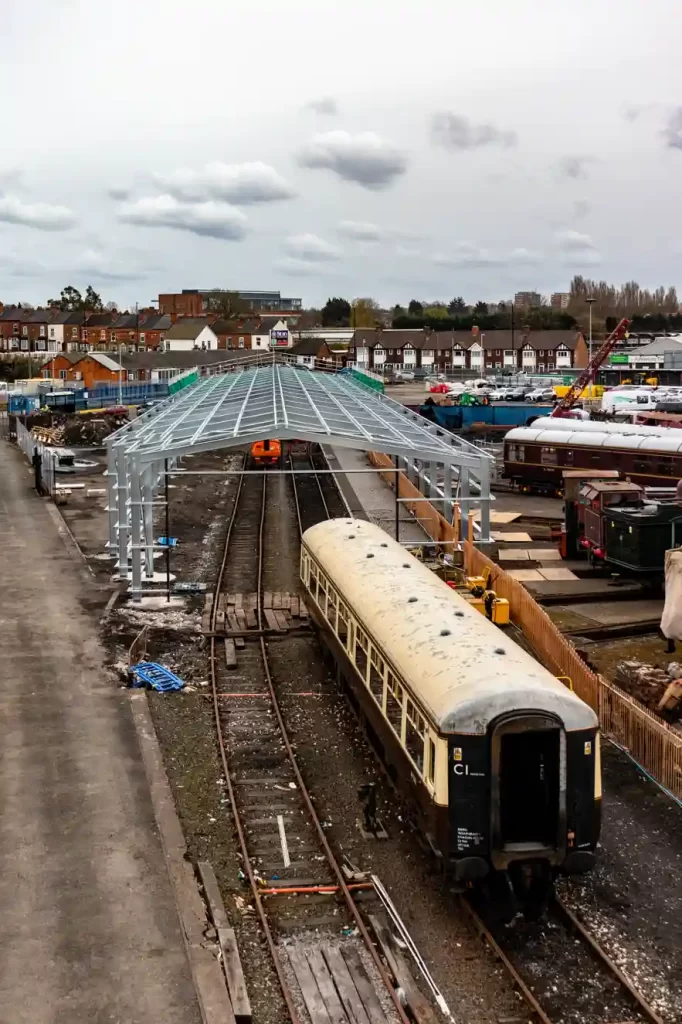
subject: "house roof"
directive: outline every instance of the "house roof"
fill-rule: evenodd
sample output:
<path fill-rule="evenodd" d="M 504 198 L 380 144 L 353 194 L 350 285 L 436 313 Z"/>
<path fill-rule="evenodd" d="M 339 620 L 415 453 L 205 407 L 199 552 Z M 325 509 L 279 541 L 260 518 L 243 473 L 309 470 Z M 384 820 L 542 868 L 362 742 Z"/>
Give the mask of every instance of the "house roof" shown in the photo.
<path fill-rule="evenodd" d="M 116 372 L 121 368 L 122 364 L 118 359 L 115 359 L 105 353 L 95 352 L 83 353 L 80 360 L 89 358 L 99 363 L 106 368 L 112 371 Z"/>
<path fill-rule="evenodd" d="M 678 335 L 659 338 L 647 345 L 643 345 L 629 354 L 644 358 L 655 355 L 661 355 L 667 352 L 678 352 L 682 343 L 682 335 Z"/>
<path fill-rule="evenodd" d="M 166 314 L 160 314 L 156 313 L 147 315 L 140 318 L 140 329 L 144 328 L 147 331 L 155 330 L 162 331 L 168 331 L 172 326 L 172 320 L 170 315 Z"/>
<path fill-rule="evenodd" d="M 281 321 L 287 324 L 287 317 L 274 315 L 273 316 L 263 317 L 259 318 L 258 328 L 253 332 L 257 334 L 266 334 L 276 327 L 276 324 Z"/>
<path fill-rule="evenodd" d="M 5 306 L 0 315 L 0 320 L 4 321 L 13 320 L 20 320 L 27 311 L 21 307 L 17 306 Z"/>
<path fill-rule="evenodd" d="M 326 340 L 322 338 L 306 338 L 294 344 L 289 351 L 294 355 L 309 355 L 316 356 L 322 348 L 328 348 Z"/>
<path fill-rule="evenodd" d="M 166 334 L 166 340 L 196 340 L 201 333 L 205 328 L 210 326 L 206 318 L 182 318 L 170 328 Z"/>
<path fill-rule="evenodd" d="M 41 364 L 44 367 L 51 363 L 57 359 L 63 359 L 72 364 L 76 363 L 82 359 L 86 353 L 80 352 L 56 352 L 46 357 Z"/>
<path fill-rule="evenodd" d="M 49 320 L 49 324 L 65 324 L 69 322 L 69 318 L 73 315 L 70 311 L 52 310 Z"/>
<path fill-rule="evenodd" d="M 120 358 L 122 365 L 127 369 L 138 369 L 171 368 L 186 369 L 195 366 L 203 366 L 245 358 L 243 351 L 216 350 L 206 351 L 193 350 L 192 351 L 158 352 L 153 351 L 132 353 L 121 353 Z"/>
<path fill-rule="evenodd" d="M 126 314 L 120 314 L 116 320 L 112 324 L 112 328 L 117 329 L 131 328 L 134 329 L 138 326 L 139 319 L 136 314 L 124 313 Z"/>
<path fill-rule="evenodd" d="M 88 315 L 87 320 L 86 327 L 109 327 L 114 326 L 115 322 L 118 318 L 119 314 L 115 312 L 106 312 L 104 313 L 93 313 Z"/>
<path fill-rule="evenodd" d="M 210 325 L 213 331 L 218 335 L 250 335 L 255 333 L 259 333 L 259 325 L 260 321 L 258 319 L 236 320 L 230 320 L 220 319 L 215 321 Z"/>

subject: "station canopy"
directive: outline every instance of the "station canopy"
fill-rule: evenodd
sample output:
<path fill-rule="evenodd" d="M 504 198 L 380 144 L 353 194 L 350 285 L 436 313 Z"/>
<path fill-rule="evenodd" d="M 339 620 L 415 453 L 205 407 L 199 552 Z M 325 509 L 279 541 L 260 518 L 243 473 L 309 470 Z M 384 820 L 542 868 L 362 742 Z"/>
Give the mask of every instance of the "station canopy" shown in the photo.
<path fill-rule="evenodd" d="M 274 363 L 263 366 L 225 373 L 203 379 L 139 419 L 110 439 L 125 450 L 125 457 L 138 457 L 141 464 L 226 447 L 244 446 L 265 438 L 296 439 L 416 457 L 426 461 L 475 467 L 490 457 L 480 448 L 428 422 L 415 412 L 362 384 L 349 374 L 320 372 Z"/>

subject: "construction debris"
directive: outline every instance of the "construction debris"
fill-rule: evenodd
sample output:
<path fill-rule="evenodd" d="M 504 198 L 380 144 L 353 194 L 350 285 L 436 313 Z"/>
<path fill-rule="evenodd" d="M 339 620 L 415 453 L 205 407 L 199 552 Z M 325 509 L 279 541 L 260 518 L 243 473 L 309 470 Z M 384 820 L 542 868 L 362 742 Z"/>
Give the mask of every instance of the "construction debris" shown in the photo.
<path fill-rule="evenodd" d="M 668 712 L 667 717 L 682 717 L 682 677 L 682 666 L 677 663 L 671 663 L 668 669 L 633 660 L 625 660 L 617 663 L 614 670 L 613 681 L 638 701 L 650 708 Z"/>

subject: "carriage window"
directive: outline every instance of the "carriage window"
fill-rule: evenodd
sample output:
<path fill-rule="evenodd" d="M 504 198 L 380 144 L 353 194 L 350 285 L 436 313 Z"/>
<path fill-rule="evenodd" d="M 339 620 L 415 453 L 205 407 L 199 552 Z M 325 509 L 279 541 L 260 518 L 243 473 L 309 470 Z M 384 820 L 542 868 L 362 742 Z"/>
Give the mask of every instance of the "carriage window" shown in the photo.
<path fill-rule="evenodd" d="M 406 727 L 405 746 L 410 757 L 421 773 L 424 765 L 424 721 L 412 702 L 408 699 L 406 709 Z"/>
<path fill-rule="evenodd" d="M 355 656 L 355 663 L 361 675 L 366 681 L 368 664 L 367 652 L 369 648 L 368 638 L 362 629 L 358 626 L 357 633 Z"/>
<path fill-rule="evenodd" d="M 557 465 L 557 453 L 554 447 L 543 446 L 541 449 L 541 463 L 544 465 Z"/>
<path fill-rule="evenodd" d="M 384 663 L 378 651 L 372 646 L 370 653 L 370 673 L 369 684 L 371 692 L 379 706 L 382 707 L 383 697 L 383 688 L 385 669 Z"/>
<path fill-rule="evenodd" d="M 564 450 L 564 466 L 574 466 L 574 453 L 573 449 L 568 448 Z"/>
<path fill-rule="evenodd" d="M 401 737 L 403 694 L 402 688 L 395 678 L 394 674 L 389 671 L 388 676 L 386 716 L 390 724 L 398 737 Z"/>
<path fill-rule="evenodd" d="M 435 784 L 435 771 L 436 749 L 433 739 L 429 736 L 426 745 L 427 754 L 426 771 L 427 779 L 431 784 Z"/>
<path fill-rule="evenodd" d="M 348 630 L 348 610 L 342 601 L 339 601 L 338 611 L 337 632 L 340 639 L 345 640 Z"/>

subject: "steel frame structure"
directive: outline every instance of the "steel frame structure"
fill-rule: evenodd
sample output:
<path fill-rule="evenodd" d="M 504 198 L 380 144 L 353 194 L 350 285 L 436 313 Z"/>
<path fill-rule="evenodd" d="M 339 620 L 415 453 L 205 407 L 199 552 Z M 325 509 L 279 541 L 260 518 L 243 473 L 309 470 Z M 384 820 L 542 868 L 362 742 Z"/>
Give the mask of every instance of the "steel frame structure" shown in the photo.
<path fill-rule="evenodd" d="M 154 500 L 165 474 L 175 468 L 183 457 L 223 448 L 244 447 L 264 438 L 293 439 L 339 447 L 379 451 L 393 456 L 423 492 L 424 474 L 430 478 L 429 494 L 444 501 L 443 513 L 452 515 L 452 503 L 458 500 L 465 513 L 474 506 L 481 506 L 479 541 L 490 542 L 490 493 L 491 457 L 485 451 L 429 422 L 416 413 L 359 382 L 351 375 L 316 372 L 276 362 L 204 378 L 131 421 L 108 438 L 109 554 L 116 560 L 120 578 L 129 580 L 129 591 L 136 600 L 154 575 L 154 505 L 164 504 Z M 441 489 L 436 485 L 442 465 L 444 482 Z"/>

